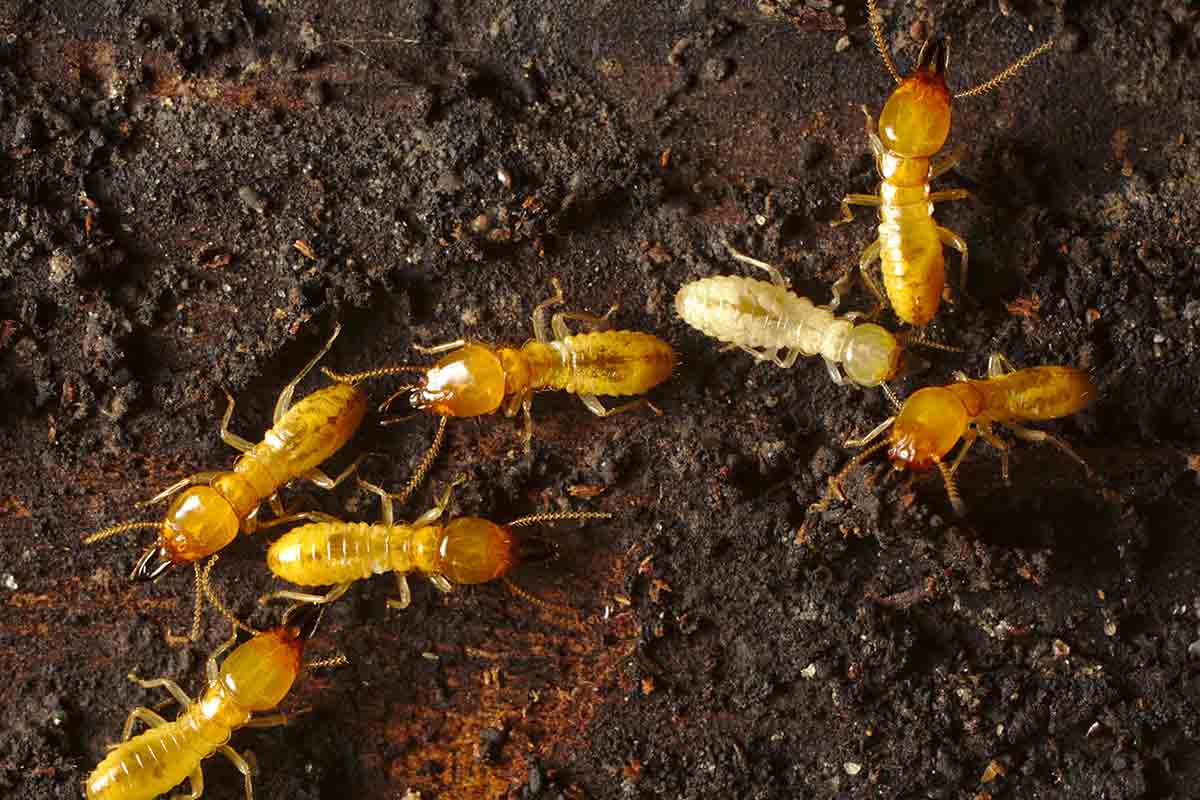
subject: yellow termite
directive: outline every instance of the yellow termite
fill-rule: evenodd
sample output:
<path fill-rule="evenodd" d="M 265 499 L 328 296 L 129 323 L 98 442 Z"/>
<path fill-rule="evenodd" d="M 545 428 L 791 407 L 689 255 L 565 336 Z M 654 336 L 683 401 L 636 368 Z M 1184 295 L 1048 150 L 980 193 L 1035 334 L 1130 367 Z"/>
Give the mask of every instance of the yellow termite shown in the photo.
<path fill-rule="evenodd" d="M 960 236 L 934 222 L 932 215 L 934 203 L 970 198 L 969 192 L 959 189 L 931 192 L 929 182 L 953 168 L 964 156 L 960 149 L 937 161 L 930 160 L 945 144 L 951 128 L 951 98 L 945 79 L 949 56 L 949 37 L 923 43 L 912 75 L 902 78 L 885 44 L 875 0 L 867 0 L 874 42 L 897 86 L 883 107 L 876 135 L 871 114 L 864 105 L 870 144 L 882 181 L 877 194 L 848 194 L 841 200 L 842 218 L 834 222 L 834 226 L 853 220 L 850 205 L 879 207 L 880 221 L 877 239 L 860 255 L 859 271 L 881 305 L 889 300 L 898 319 L 917 327 L 924 327 L 936 313 L 945 283 L 944 244 L 961 254 L 960 287 L 966 287 L 969 248 Z M 953 100 L 977 96 L 1000 86 L 1052 46 L 1054 39 L 1046 41 L 984 83 L 953 95 Z M 832 308 L 836 308 L 852 274 L 853 268 L 834 285 Z M 879 258 L 886 298 L 866 269 Z"/>
<path fill-rule="evenodd" d="M 886 447 L 894 469 L 920 471 L 935 467 L 940 471 L 954 511 L 961 515 L 966 511 L 954 481 L 954 474 L 976 439 L 981 437 L 1000 452 L 1003 479 L 1009 481 L 1009 445 L 995 435 L 993 425 L 1005 426 L 1018 438 L 1029 442 L 1053 444 L 1083 466 L 1090 477 L 1090 467 L 1066 442 L 1051 434 L 1025 427 L 1020 423 L 1058 419 L 1081 411 L 1093 401 L 1098 390 L 1087 372 L 1067 366 L 1042 366 L 1016 370 L 1004 356 L 996 352 L 989 357 L 987 378 L 971 379 L 961 372 L 955 374 L 958 382 L 942 387 L 928 387 L 918 390 L 901 404 L 896 415 L 888 418 L 865 436 L 845 442 L 848 447 L 865 447 L 831 480 L 824 498 L 811 509 L 824 512 L 834 496 L 842 497 L 840 484 L 872 454 Z M 947 464 L 945 458 L 961 438 L 965 442 L 952 462 Z M 890 436 L 872 445 L 890 428 Z"/>
<path fill-rule="evenodd" d="M 903 347 L 895 335 L 873 323 L 856 323 L 857 313 L 838 318 L 830 310 L 794 293 L 785 277 L 772 265 L 745 255 L 726 244 L 732 258 L 768 272 L 771 282 L 736 276 L 710 277 L 686 284 L 679 289 L 675 299 L 676 311 L 685 322 L 710 336 L 748 353 L 759 360 L 769 360 L 781 367 L 791 368 L 800 356 L 821 355 L 834 382 L 841 384 L 846 380 L 863 387 L 878 386 L 900 374 Z"/>
<path fill-rule="evenodd" d="M 240 728 L 260 728 L 288 724 L 297 714 L 252 715 L 276 708 L 288 693 L 302 669 L 344 663 L 344 657 L 302 666 L 303 645 L 313 635 L 320 618 L 320 607 L 308 605 L 290 608 L 279 627 L 263 632 L 238 624 L 256 635 L 234 649 L 218 668 L 217 656 L 236 643 L 236 635 L 209 657 L 207 664 L 208 686 L 195 702 L 173 681 L 164 677 L 146 681 L 131 673 L 128 679 L 145 688 L 164 688 L 183 708 L 174 721 L 168 721 L 150 708 L 137 707 L 128 715 L 120 744 L 113 746 L 83 784 L 87 800 L 152 800 L 186 780 L 190 780 L 191 793 L 175 795 L 176 800 L 200 798 L 204 792 L 201 761 L 220 751 L 244 775 L 246 800 L 253 800 L 252 771 L 246 760 L 227 744 L 232 732 Z M 151 729 L 132 737 L 134 725 L 140 720 Z"/>
<path fill-rule="evenodd" d="M 276 576 L 300 586 L 333 586 L 324 596 L 283 590 L 261 600 L 286 599 L 322 605 L 340 598 L 355 581 L 388 572 L 396 574 L 398 598 L 387 602 L 390 608 L 407 608 L 412 598 L 406 575 L 421 573 L 438 589 L 447 594 L 456 585 L 474 585 L 504 577 L 519 562 L 538 559 L 554 551 L 545 539 L 515 536 L 512 528 L 566 521 L 611 519 L 612 515 L 604 512 L 554 512 L 525 516 L 503 526 L 479 517 L 458 517 L 439 523 L 449 506 L 453 489 L 465 479 L 459 479 L 447 488 L 435 506 L 411 523 L 395 523 L 393 502 L 398 496 L 360 479 L 359 485 L 381 497 L 381 521 L 376 524 L 343 522 L 327 514 L 310 512 L 303 515 L 310 523 L 291 530 L 268 548 L 267 565 Z"/>
<path fill-rule="evenodd" d="M 257 516 L 262 501 L 269 501 L 278 518 L 272 524 L 288 521 L 277 496 L 278 489 L 296 478 L 303 478 L 322 488 L 333 489 L 355 470 L 358 460 L 333 479 L 318 468 L 352 438 L 367 412 L 368 397 L 350 381 L 321 388 L 292 406 L 295 388 L 332 346 L 341 329 L 339 324 L 320 351 L 280 393 L 275 404 L 273 424 L 257 445 L 228 430 L 234 409 L 234 398 L 226 391 L 228 405 L 219 430 L 223 442 L 242 452 L 231 471 L 197 473 L 180 480 L 141 505 L 152 505 L 181 492 L 173 501 L 161 522 L 128 522 L 87 535 L 83 542 L 92 543 L 136 529 L 157 529 L 158 540 L 146 549 L 130 576 L 133 581 L 153 580 L 177 564 L 193 563 L 199 580 L 200 560 L 226 546 L 241 532 L 249 535 L 259 527 Z M 192 639 L 198 636 L 202 593 L 198 592 Z"/>
<path fill-rule="evenodd" d="M 555 295 L 535 307 L 531 318 L 536 339 L 519 347 L 499 346 L 459 340 L 428 348 L 413 346 L 420 354 L 448 354 L 429 368 L 409 365 L 387 367 L 354 374 L 325 373 L 337 381 L 355 383 L 368 378 L 405 373 L 419 373 L 418 383 L 403 387 L 382 403 L 381 411 L 407 392 L 411 407 L 441 416 L 435 439 L 409 487 L 398 495 L 405 499 L 438 453 L 448 417 L 471 417 L 502 411 L 508 418 L 523 410 L 526 425 L 525 448 L 530 451 L 533 429 L 531 407 L 534 392 L 560 390 L 575 394 L 594 415 L 605 417 L 644 406 L 661 414 L 645 397 L 606 409 L 597 396 L 629 396 L 643 394 L 670 377 L 678 360 L 670 345 L 653 335 L 639 332 L 608 330 L 608 318 L 619 308 L 615 304 L 602 318 L 586 312 L 555 312 L 547 328 L 546 310 L 565 301 L 559 279 L 554 278 Z M 572 335 L 566 321 L 577 320 L 592 328 L 590 332 Z"/>

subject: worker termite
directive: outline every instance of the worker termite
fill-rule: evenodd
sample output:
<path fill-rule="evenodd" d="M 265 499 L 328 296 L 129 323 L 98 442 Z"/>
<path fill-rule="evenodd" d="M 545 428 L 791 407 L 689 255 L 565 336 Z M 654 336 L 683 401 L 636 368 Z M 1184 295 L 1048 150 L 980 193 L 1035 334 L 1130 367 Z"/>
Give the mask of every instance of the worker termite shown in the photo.
<path fill-rule="evenodd" d="M 336 381 L 353 383 L 376 376 L 413 373 L 422 375 L 417 383 L 402 387 L 380 406 L 381 411 L 406 392 L 413 409 L 426 410 L 441 417 L 436 436 L 417 474 L 423 474 L 440 448 L 447 418 L 485 415 L 501 411 L 510 418 L 523 410 L 526 425 L 525 448 L 530 451 L 533 431 L 531 405 L 534 392 L 560 389 L 576 395 L 594 415 L 605 417 L 643 406 L 660 413 L 645 397 L 607 409 L 596 395 L 627 396 L 642 394 L 670 377 L 677 361 L 671 346 L 653 335 L 639 332 L 609 330 L 608 318 L 619 308 L 615 304 L 602 318 L 585 312 L 555 312 L 548 328 L 545 320 L 546 310 L 565 301 L 558 278 L 551 279 L 556 293 L 533 310 L 532 319 L 535 339 L 518 348 L 458 340 L 429 348 L 413 346 L 420 354 L 447 354 L 431 367 L 407 365 L 386 367 L 349 375 L 323 370 Z M 590 332 L 572 335 L 566 321 L 579 320 L 591 328 Z"/>
<path fill-rule="evenodd" d="M 325 489 L 333 489 L 354 471 L 357 461 L 333 479 L 317 467 L 340 449 L 356 432 L 367 411 L 367 396 L 351 382 L 341 382 L 322 388 L 292 406 L 294 389 L 331 347 L 340 332 L 339 324 L 321 350 L 279 394 L 274 408 L 273 425 L 256 445 L 229 430 L 235 399 L 226 391 L 228 405 L 219 430 L 222 440 L 242 453 L 230 471 L 197 473 L 176 482 L 142 505 L 155 504 L 183 491 L 170 505 L 162 522 L 128 522 L 87 535 L 83 542 L 92 543 L 136 529 L 158 529 L 158 540 L 147 548 L 132 571 L 131 580 L 142 581 L 156 579 L 175 564 L 194 563 L 199 582 L 200 560 L 226 546 L 240 531 L 248 535 L 256 530 L 259 507 L 264 500 L 269 501 L 278 518 L 272 524 L 287 521 L 276 493 L 284 484 L 301 477 Z M 197 591 L 197 603 L 191 639 L 195 640 L 199 633 L 201 593 Z"/>
<path fill-rule="evenodd" d="M 872 454 L 886 447 L 894 470 L 922 471 L 935 466 L 940 472 L 955 513 L 962 515 L 966 510 L 953 478 L 954 474 L 977 438 L 982 438 L 1000 452 L 1003 479 L 1009 481 L 1009 445 L 995 435 L 993 425 L 1006 426 L 1019 440 L 1052 444 L 1082 465 L 1090 477 L 1092 472 L 1086 463 L 1068 444 L 1052 434 L 1024 427 L 1021 423 L 1065 417 L 1085 409 L 1092 401 L 1098 389 L 1085 371 L 1069 367 L 1052 365 L 1016 370 L 1001 353 L 994 353 L 989 357 L 987 378 L 971 379 L 961 372 L 956 373 L 957 382 L 943 387 L 928 387 L 918 390 L 901 404 L 896 415 L 888 418 L 865 436 L 845 442 L 848 447 L 865 447 L 831 481 L 822 501 L 813 505 L 812 511 L 825 511 L 835 495 L 843 499 L 840 484 Z M 961 438 L 963 445 L 952 462 L 947 465 L 945 458 Z M 872 446 L 890 428 L 890 435 Z"/>
<path fill-rule="evenodd" d="M 970 198 L 969 192 L 959 189 L 931 192 L 929 182 L 953 168 L 963 157 L 960 149 L 937 161 L 930 160 L 944 145 L 951 127 L 951 100 L 978 96 L 999 87 L 1053 45 L 1052 37 L 988 80 L 970 89 L 951 95 L 944 81 L 949 57 L 949 38 L 924 42 L 912 74 L 902 78 L 886 46 L 875 0 L 867 0 L 874 41 L 887 69 L 898 85 L 881 112 L 876 135 L 870 112 L 863 106 L 871 147 L 882 182 L 876 194 L 847 194 L 841 201 L 842 218 L 832 223 L 836 226 L 854 219 L 850 205 L 878 206 L 881 220 L 877 239 L 860 255 L 859 271 L 881 305 L 889 300 L 898 319 L 918 327 L 926 325 L 937 311 L 945 283 L 944 244 L 961 253 L 960 286 L 965 288 L 968 263 L 968 246 L 958 235 L 934 222 L 932 212 L 935 203 Z M 853 267 L 834 286 L 831 307 L 836 308 L 852 276 Z M 866 268 L 879 258 L 886 298 Z"/>
<path fill-rule="evenodd" d="M 290 531 L 270 546 L 267 557 L 268 568 L 277 576 L 300 586 L 334 586 L 324 596 L 283 590 L 261 600 L 287 599 L 316 604 L 329 603 L 341 597 L 355 581 L 386 572 L 396 573 L 398 599 L 388 601 L 389 608 L 407 608 L 412 598 L 406 577 L 413 572 L 424 575 L 441 592 L 450 592 L 455 585 L 479 584 L 503 577 L 518 563 L 546 555 L 548 542 L 540 539 L 515 537 L 512 528 L 564 521 L 611 519 L 612 515 L 604 512 L 551 512 L 522 517 L 503 526 L 478 517 L 459 517 L 440 523 L 460 479 L 447 488 L 435 506 L 410 524 L 395 523 L 393 504 L 397 496 L 360 479 L 359 485 L 381 497 L 381 522 L 377 524 L 343 522 L 327 514 L 310 512 L 303 515 L 310 523 Z"/>
<path fill-rule="evenodd" d="M 873 323 L 857 324 L 852 314 L 839 318 L 830 311 L 791 291 L 789 283 L 774 266 L 743 254 L 727 244 L 727 248 L 734 259 L 767 271 L 771 283 L 741 276 L 716 276 L 688 283 L 680 288 L 675 299 L 676 311 L 685 322 L 710 336 L 748 353 L 759 360 L 769 360 L 781 367 L 791 368 L 800 356 L 821 355 L 833 380 L 840 385 L 847 379 L 862 387 L 874 387 L 897 376 L 901 367 L 902 344 L 893 334 Z"/>
<path fill-rule="evenodd" d="M 174 797 L 195 799 L 203 796 L 202 760 L 221 751 L 244 776 L 246 800 L 253 800 L 251 765 L 227 743 L 232 732 L 240 728 L 259 728 L 288 724 L 297 714 L 252 715 L 275 709 L 289 692 L 302 669 L 345 663 L 343 658 L 301 665 L 305 642 L 313 635 L 321 615 L 320 606 L 302 605 L 288 609 L 279 627 L 263 632 L 239 623 L 235 624 L 255 634 L 253 638 L 236 647 L 218 668 L 217 657 L 236 642 L 236 635 L 209 657 L 207 664 L 208 687 L 195 702 L 170 678 L 143 680 L 130 673 L 130 680 L 145 688 L 163 688 L 183 707 L 179 716 L 170 722 L 148 707 L 135 708 L 126 719 L 121 743 L 113 746 L 83 784 L 87 800 L 152 800 L 188 778 L 192 792 Z M 131 738 L 134 724 L 140 720 L 151 729 Z"/>

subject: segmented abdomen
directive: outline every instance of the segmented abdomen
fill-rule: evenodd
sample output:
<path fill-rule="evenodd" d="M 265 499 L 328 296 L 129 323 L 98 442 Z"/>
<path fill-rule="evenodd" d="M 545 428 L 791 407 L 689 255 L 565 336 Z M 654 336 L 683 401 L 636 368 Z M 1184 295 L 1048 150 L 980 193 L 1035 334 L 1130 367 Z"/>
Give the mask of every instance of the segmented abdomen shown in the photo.
<path fill-rule="evenodd" d="M 993 418 L 1034 421 L 1055 419 L 1071 415 L 1086 408 L 1097 397 L 1097 390 L 1088 373 L 1075 368 L 1062 366 L 1043 366 L 1024 369 L 986 381 L 997 394 L 997 399 L 988 406 L 1000 406 Z"/>
<path fill-rule="evenodd" d="M 549 345 L 562 355 L 564 369 L 555 370 L 546 388 L 558 389 L 577 394 L 624 396 L 642 394 L 670 377 L 676 363 L 676 356 L 670 345 L 653 335 L 631 331 L 602 331 L 570 336 Z"/>
<path fill-rule="evenodd" d="M 408 529 L 402 526 L 389 526 L 360 523 L 322 522 L 304 525 L 292 530 L 271 545 L 267 556 L 268 568 L 276 575 L 292 583 L 307 586 L 327 585 L 357 580 L 391 570 L 392 551 L 400 547 Z"/>
<path fill-rule="evenodd" d="M 896 316 L 903 321 L 916 326 L 924 326 L 932 319 L 938 308 L 945 281 L 945 267 L 942 246 L 932 215 L 932 206 L 927 199 L 927 187 L 890 187 L 886 183 L 882 188 L 881 223 L 878 230 L 881 247 L 880 258 L 885 289 Z"/>
<path fill-rule="evenodd" d="M 151 800 L 177 786 L 194 772 L 202 760 L 215 750 L 180 720 L 149 730 L 113 748 L 85 782 L 86 800 Z"/>

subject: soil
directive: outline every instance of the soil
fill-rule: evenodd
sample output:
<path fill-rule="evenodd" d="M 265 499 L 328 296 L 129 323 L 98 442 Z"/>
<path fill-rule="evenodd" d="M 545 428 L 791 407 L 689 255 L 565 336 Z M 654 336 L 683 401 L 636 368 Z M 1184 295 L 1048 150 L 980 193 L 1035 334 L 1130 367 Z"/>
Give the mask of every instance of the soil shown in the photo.
<path fill-rule="evenodd" d="M 995 92 L 956 103 L 952 138 L 968 155 L 937 187 L 968 187 L 976 202 L 939 205 L 938 220 L 970 242 L 969 295 L 945 305 L 927 334 L 962 351 L 921 350 L 930 367 L 895 384 L 899 394 L 983 370 L 995 350 L 1021 365 L 1060 363 L 1092 369 L 1103 391 L 1089 411 L 1043 426 L 1077 447 L 1096 479 L 1055 449 L 1016 442 L 1011 486 L 1001 480 L 997 453 L 979 444 L 959 474 L 969 513 L 956 519 L 938 480 L 898 481 L 877 461 L 847 481 L 847 501 L 807 513 L 850 452 L 841 446 L 891 413 L 882 393 L 835 385 L 815 358 L 786 371 L 719 348 L 675 318 L 671 299 L 682 282 L 739 271 L 721 241 L 780 265 L 800 292 L 818 299 L 871 240 L 871 213 L 833 231 L 840 195 L 876 184 L 859 105 L 878 111 L 891 85 L 870 41 L 863 4 L 815 1 L 395 2 L 388 0 L 3 0 L 0 5 L 0 602 L 1 795 L 20 799 L 73 798 L 132 708 L 163 699 L 126 681 L 127 672 L 172 677 L 194 693 L 228 626 L 212 614 L 197 645 L 166 643 L 189 623 L 193 587 L 186 569 L 137 587 L 126 580 L 148 532 L 83 547 L 83 533 L 162 512 L 134 505 L 191 472 L 227 467 L 234 454 L 217 438 L 226 386 L 239 398 L 232 428 L 250 438 L 267 427 L 276 394 L 341 320 L 346 329 L 325 363 L 343 371 L 420 358 L 409 347 L 466 337 L 519 343 L 530 336 L 529 312 L 561 277 L 570 308 L 600 312 L 619 301 L 618 327 L 655 332 L 679 348 L 682 366 L 651 398 L 659 408 L 600 420 L 564 393 L 537 396 L 533 454 L 523 453 L 519 419 L 455 420 L 443 455 L 404 517 L 415 517 L 461 472 L 453 511 L 502 521 L 548 509 L 610 510 L 613 522 L 558 526 L 561 558 L 513 572 L 522 591 L 575 610 L 576 618 L 490 585 L 443 594 L 417 579 L 411 609 L 390 611 L 391 578 L 364 581 L 327 612 L 309 657 L 347 656 L 349 665 L 305 675 L 284 706 L 313 708 L 289 727 L 236 733 L 232 744 L 254 754 L 258 798 L 1196 798 L 1200 776 L 1200 374 L 1196 362 L 1200 304 L 1199 13 L 1191 3 L 897 2 L 884 8 L 899 64 L 910 64 L 923 30 L 952 35 L 950 82 L 960 88 L 986 79 L 1059 25 L 1065 32 L 1050 54 Z M 404 484 L 434 433 L 425 416 L 383 428 L 373 418 L 333 466 L 370 451 L 361 473 L 390 487 Z M 261 626 L 277 617 L 254 599 L 281 585 L 262 568 L 268 534 L 240 539 L 224 551 L 213 582 L 233 610 Z M 297 487 L 284 498 L 359 521 L 377 519 L 374 498 L 350 484 L 330 493 Z M 220 756 L 205 762 L 206 798 L 242 798 L 242 778 Z"/>

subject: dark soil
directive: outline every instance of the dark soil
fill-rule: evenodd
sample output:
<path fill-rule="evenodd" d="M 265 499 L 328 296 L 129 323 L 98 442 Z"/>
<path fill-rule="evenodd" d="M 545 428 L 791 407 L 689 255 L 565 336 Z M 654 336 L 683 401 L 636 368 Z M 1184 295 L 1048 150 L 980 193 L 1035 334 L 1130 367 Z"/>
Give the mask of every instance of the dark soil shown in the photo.
<path fill-rule="evenodd" d="M 258 798 L 1192 798 L 1200 796 L 1200 485 L 1200 368 L 1200 147 L 1200 12 L 1183 0 L 1150 3 L 1020 2 L 895 3 L 888 28 L 902 66 L 913 59 L 924 6 L 952 41 L 951 82 L 960 88 L 987 78 L 1060 23 L 1067 32 L 1053 53 L 995 93 L 956 104 L 953 138 L 969 155 L 938 187 L 967 186 L 978 201 L 939 206 L 939 219 L 971 243 L 970 297 L 944 308 L 930 334 L 964 352 L 926 351 L 931 368 L 896 385 L 903 395 L 961 369 L 977 376 L 997 349 L 1019 364 L 1066 363 L 1093 369 L 1104 390 L 1091 410 L 1045 427 L 1070 441 L 1097 471 L 1095 482 L 1055 449 L 1019 444 L 1007 487 L 994 452 L 980 444 L 961 472 L 968 516 L 956 520 L 937 480 L 907 484 L 870 467 L 847 482 L 848 500 L 819 517 L 805 512 L 849 454 L 840 445 L 889 413 L 881 393 L 836 386 L 812 358 L 787 371 L 719 348 L 675 319 L 671 299 L 683 281 L 736 271 L 721 239 L 783 266 L 799 290 L 818 299 L 871 239 L 870 217 L 831 231 L 840 195 L 875 184 L 858 104 L 879 109 L 891 85 L 870 43 L 862 3 L 798 2 L 432 2 L 428 0 L 0 0 L 0 542 L 1 796 L 73 799 L 131 708 L 163 699 L 126 681 L 126 672 L 170 676 L 195 692 L 227 626 L 213 615 L 196 647 L 171 648 L 163 633 L 187 628 L 193 594 L 186 570 L 137 588 L 125 581 L 146 535 L 81 547 L 83 533 L 158 512 L 133 505 L 186 474 L 233 462 L 217 435 L 226 385 L 239 397 L 233 428 L 251 438 L 267 426 L 275 395 L 340 320 L 346 329 L 326 363 L 348 371 L 413 358 L 409 345 L 466 337 L 519 343 L 530 335 L 529 313 L 561 276 L 571 307 L 599 312 L 620 301 L 619 326 L 658 333 L 680 348 L 682 369 L 652 396 L 664 412 L 597 419 L 568 395 L 538 396 L 533 457 L 522 453 L 519 422 L 498 417 L 454 423 L 445 453 L 406 516 L 417 516 L 458 472 L 469 476 L 454 509 L 501 520 L 556 507 L 613 511 L 613 523 L 561 527 L 562 559 L 515 572 L 524 590 L 580 611 L 577 623 L 490 585 L 444 596 L 417 580 L 410 610 L 389 612 L 390 578 L 364 582 L 328 612 L 311 654 L 346 653 L 350 666 L 304 677 L 286 704 L 314 707 L 292 727 L 235 734 L 233 745 L 256 756 Z M 407 480 L 434 430 L 424 418 L 363 434 L 334 465 L 370 449 L 363 474 L 395 487 Z M 279 584 L 262 568 L 269 535 L 235 541 L 214 573 L 217 588 L 240 615 L 270 625 L 254 598 Z M 377 503 L 353 487 L 287 496 L 352 519 L 375 520 Z M 207 798 L 242 798 L 241 777 L 220 756 L 206 762 Z"/>

